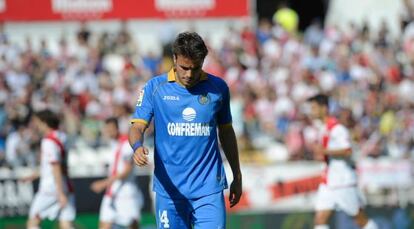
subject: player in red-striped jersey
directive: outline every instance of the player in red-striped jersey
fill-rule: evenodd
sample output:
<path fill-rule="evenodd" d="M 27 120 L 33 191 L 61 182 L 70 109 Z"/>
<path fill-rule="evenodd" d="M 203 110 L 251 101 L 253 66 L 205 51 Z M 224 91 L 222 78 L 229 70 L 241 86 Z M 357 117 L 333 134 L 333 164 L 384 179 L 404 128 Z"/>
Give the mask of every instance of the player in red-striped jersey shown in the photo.
<path fill-rule="evenodd" d="M 120 135 L 119 130 L 118 122 L 116 118 L 108 118 L 105 123 L 104 132 L 110 139 L 113 152 L 113 157 L 109 169 L 109 174 L 107 178 L 94 182 L 91 186 L 92 190 L 96 192 L 100 192 L 106 189 L 106 191 L 100 207 L 100 221 L 99 228 L 101 229 L 112 228 L 112 226 L 120 226 L 128 228 L 138 228 L 140 217 L 140 213 L 143 203 L 142 193 L 137 187 L 133 170 L 134 168 L 132 159 L 133 151 L 128 142 L 128 137 Z"/>
<path fill-rule="evenodd" d="M 368 218 L 362 209 L 364 204 L 364 198 L 357 186 L 357 178 L 352 159 L 352 147 L 351 138 L 348 129 L 334 118 L 329 115 L 329 99 L 327 95 L 319 94 L 308 99 L 311 105 L 312 114 L 312 118 L 321 121 L 319 135 L 319 144 L 315 144 L 314 151 L 317 154 L 321 154 L 325 157 L 326 166 L 323 181 L 319 186 L 315 206 L 316 213 L 315 218 L 315 229 L 329 229 L 328 221 L 333 211 L 338 209 L 353 217 L 357 225 L 364 229 L 376 229 L 377 227 L 374 221 Z"/>
<path fill-rule="evenodd" d="M 40 175 L 40 180 L 39 189 L 35 196 L 30 209 L 27 228 L 32 229 L 36 229 L 40 228 L 40 223 L 42 219 L 59 220 L 60 228 L 66 229 L 73 228 L 73 222 L 76 216 L 75 201 L 73 192 L 73 188 L 68 176 L 67 161 L 67 154 L 64 146 L 65 138 L 65 134 L 58 130 L 59 124 L 59 117 L 50 110 L 43 110 L 35 114 L 33 121 L 39 132 L 43 134 L 43 138 L 41 141 L 41 156 L 40 173 L 32 176 L 25 180 L 32 180 Z"/>

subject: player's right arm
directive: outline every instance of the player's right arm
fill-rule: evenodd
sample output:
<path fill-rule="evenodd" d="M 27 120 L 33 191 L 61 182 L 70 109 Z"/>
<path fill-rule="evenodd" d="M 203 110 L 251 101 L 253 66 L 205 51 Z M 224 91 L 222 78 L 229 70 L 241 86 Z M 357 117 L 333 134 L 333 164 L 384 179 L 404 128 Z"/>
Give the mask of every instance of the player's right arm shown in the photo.
<path fill-rule="evenodd" d="M 129 130 L 128 139 L 130 144 L 133 149 L 134 153 L 133 158 L 134 162 L 139 166 L 144 166 L 148 164 L 148 149 L 143 146 L 144 140 L 144 134 L 153 116 L 154 111 L 153 106 L 153 87 L 154 81 L 150 80 L 144 87 L 140 92 L 139 95 L 131 123 L 132 124 Z"/>
<path fill-rule="evenodd" d="M 134 162 L 139 166 L 144 166 L 148 164 L 148 149 L 142 145 L 144 140 L 144 134 L 147 127 L 147 125 L 143 123 L 139 122 L 133 122 L 131 126 L 129 132 L 129 141 L 130 145 L 134 148 L 134 145 L 136 145 L 138 141 L 141 145 L 142 146 L 136 148 L 133 155 Z"/>

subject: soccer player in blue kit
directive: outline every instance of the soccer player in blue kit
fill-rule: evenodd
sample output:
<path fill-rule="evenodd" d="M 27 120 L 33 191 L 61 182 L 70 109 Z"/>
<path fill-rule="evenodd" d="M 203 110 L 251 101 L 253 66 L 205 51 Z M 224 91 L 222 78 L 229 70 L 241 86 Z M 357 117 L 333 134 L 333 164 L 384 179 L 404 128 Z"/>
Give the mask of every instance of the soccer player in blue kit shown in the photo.
<path fill-rule="evenodd" d="M 227 183 L 222 160 L 219 149 L 219 139 L 234 176 L 231 184 L 229 200 L 231 208 L 238 203 L 242 194 L 242 182 L 236 138 L 232 125 L 232 121 L 229 103 L 230 99 L 228 86 L 222 79 L 202 71 L 203 62 L 208 52 L 206 45 L 200 36 L 193 32 L 185 32 L 178 35 L 172 46 L 174 66 L 169 72 L 153 78 L 147 82 L 139 95 L 129 134 L 129 141 L 134 151 L 134 162 L 141 167 L 148 164 L 148 151 L 143 145 L 145 129 L 153 118 L 155 128 L 154 171 L 153 189 L 156 194 L 156 219 L 158 228 L 185 229 L 224 229 L 226 223 L 223 190 L 227 188 Z"/>

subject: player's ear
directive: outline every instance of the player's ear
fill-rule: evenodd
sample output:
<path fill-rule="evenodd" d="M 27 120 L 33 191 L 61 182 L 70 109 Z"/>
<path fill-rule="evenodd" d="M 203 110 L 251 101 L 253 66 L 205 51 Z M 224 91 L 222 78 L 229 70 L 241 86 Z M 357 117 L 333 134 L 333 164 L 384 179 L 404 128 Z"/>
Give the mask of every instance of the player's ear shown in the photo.
<path fill-rule="evenodd" d="M 177 67 L 177 57 L 174 53 L 173 55 L 173 70 L 176 71 Z"/>

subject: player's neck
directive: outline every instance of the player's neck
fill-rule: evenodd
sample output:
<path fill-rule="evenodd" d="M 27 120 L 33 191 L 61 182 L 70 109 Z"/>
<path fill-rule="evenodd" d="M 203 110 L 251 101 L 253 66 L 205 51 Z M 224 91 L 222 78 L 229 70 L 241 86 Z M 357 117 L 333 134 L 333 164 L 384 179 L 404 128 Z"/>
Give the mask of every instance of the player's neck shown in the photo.
<path fill-rule="evenodd" d="M 178 84 L 179 85 L 187 89 L 189 89 L 197 85 L 201 80 L 201 73 L 194 82 L 193 84 L 186 86 L 180 81 L 179 77 L 176 76 L 178 75 L 175 75 L 176 81 Z M 176 71 L 175 74 L 177 74 Z"/>
<path fill-rule="evenodd" d="M 45 136 L 47 136 L 53 134 L 54 131 L 55 133 L 56 129 L 50 128 L 48 128 L 44 130 Z"/>
<path fill-rule="evenodd" d="M 182 84 L 178 79 L 177 82 L 181 87 L 188 89 L 192 88 L 197 85 L 200 81 L 200 80 L 195 81 L 192 85 L 190 85 L 186 86 Z"/>

